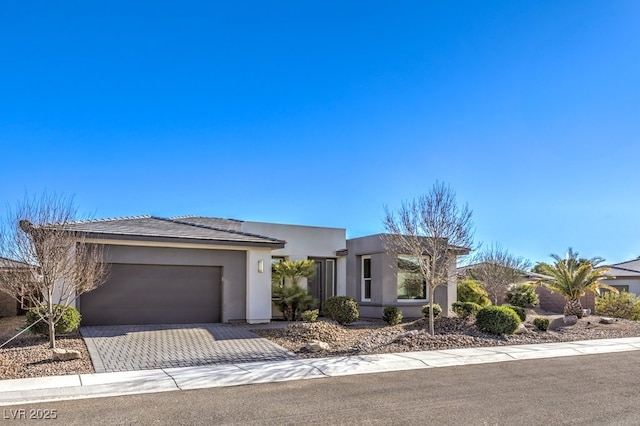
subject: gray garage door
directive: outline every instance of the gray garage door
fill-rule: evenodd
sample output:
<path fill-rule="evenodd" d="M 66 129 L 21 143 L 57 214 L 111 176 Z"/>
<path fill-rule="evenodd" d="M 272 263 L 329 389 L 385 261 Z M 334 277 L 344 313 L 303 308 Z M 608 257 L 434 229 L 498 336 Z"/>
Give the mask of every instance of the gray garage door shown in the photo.
<path fill-rule="evenodd" d="M 119 325 L 221 322 L 221 267 L 156 265 L 112 264 L 109 277 L 105 283 L 96 289 L 81 296 L 79 305 L 82 316 L 82 325 Z"/>

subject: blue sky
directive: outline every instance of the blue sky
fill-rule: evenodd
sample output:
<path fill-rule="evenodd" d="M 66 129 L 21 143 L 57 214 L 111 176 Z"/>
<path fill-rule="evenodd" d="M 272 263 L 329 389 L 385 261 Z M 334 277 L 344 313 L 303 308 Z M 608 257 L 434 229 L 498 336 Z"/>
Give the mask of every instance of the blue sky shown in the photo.
<path fill-rule="evenodd" d="M 0 200 L 12 205 L 25 195 L 47 191 L 73 195 L 83 213 L 103 217 L 149 214 L 165 216 L 190 214 L 347 228 L 349 237 L 381 232 L 385 204 L 393 210 L 403 201 L 427 192 L 436 180 L 448 183 L 474 212 L 476 242 L 498 242 L 514 253 L 539 261 L 570 246 L 585 256 L 601 256 L 614 263 L 640 256 L 640 166 L 640 3 L 635 1 L 352 2 L 64 1 L 56 2 L 5 1 L 0 11 Z"/>

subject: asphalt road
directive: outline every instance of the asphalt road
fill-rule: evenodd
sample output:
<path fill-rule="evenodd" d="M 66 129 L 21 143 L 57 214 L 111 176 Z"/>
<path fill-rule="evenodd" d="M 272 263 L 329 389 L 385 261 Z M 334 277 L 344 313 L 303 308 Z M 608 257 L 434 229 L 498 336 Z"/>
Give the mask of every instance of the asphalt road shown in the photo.
<path fill-rule="evenodd" d="M 142 425 L 161 424 L 270 424 L 360 424 L 509 425 L 550 425 L 569 424 L 592 425 L 640 425 L 640 351 L 622 353 L 488 364 L 460 367 L 440 368 L 247 386 L 71 401 L 0 408 L 2 424 L 20 424 L 13 417 L 55 415 L 55 420 L 30 420 L 42 424 L 138 424 Z"/>

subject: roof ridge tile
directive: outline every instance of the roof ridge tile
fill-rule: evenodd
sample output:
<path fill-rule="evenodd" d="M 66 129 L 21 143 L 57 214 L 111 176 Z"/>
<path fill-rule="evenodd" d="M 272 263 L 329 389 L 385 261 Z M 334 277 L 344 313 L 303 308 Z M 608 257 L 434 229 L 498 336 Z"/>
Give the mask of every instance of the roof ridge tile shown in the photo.
<path fill-rule="evenodd" d="M 150 215 L 137 215 L 135 216 L 126 216 L 106 218 L 94 219 L 90 219 L 78 220 L 67 222 L 70 224 L 77 224 L 94 223 L 114 221 L 123 220 L 132 220 L 137 219 L 154 218 Z"/>

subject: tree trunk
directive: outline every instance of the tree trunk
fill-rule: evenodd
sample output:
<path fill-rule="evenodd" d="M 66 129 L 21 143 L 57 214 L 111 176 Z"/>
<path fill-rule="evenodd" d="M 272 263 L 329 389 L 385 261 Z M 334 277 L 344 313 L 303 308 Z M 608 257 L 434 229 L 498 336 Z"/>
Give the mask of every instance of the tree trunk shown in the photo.
<path fill-rule="evenodd" d="M 52 314 L 49 314 L 51 315 L 47 318 L 49 333 L 49 342 L 51 350 L 56 348 L 55 333 L 55 323 L 54 318 Z"/>
<path fill-rule="evenodd" d="M 583 308 L 579 299 L 575 299 L 571 300 L 568 299 L 565 305 L 564 310 L 564 315 L 567 316 L 571 315 L 575 315 L 579 318 L 583 318 Z"/>
<path fill-rule="evenodd" d="M 429 289 L 429 307 L 430 305 L 429 314 L 429 331 L 430 335 L 434 336 L 435 335 L 434 326 L 434 311 L 433 307 L 434 301 L 434 290 L 431 286 Z"/>

